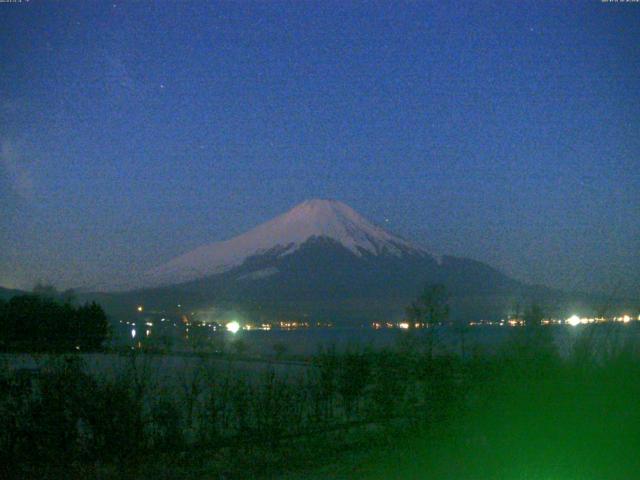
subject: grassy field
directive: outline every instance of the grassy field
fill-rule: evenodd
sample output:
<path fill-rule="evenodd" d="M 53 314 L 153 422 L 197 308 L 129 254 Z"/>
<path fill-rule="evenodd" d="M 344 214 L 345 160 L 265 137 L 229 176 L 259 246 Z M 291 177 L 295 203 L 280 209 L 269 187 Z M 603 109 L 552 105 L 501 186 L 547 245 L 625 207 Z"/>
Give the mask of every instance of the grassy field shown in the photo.
<path fill-rule="evenodd" d="M 318 352 L 309 364 L 260 362 L 205 356 L 124 355 L 5 356 L 0 377 L 0 458 L 2 478 L 216 478 L 493 479 L 636 479 L 640 461 L 640 351 L 632 336 L 595 327 L 582 330 L 568 353 L 560 356 L 549 329 L 515 329 L 494 352 L 475 352 L 464 358 L 452 353 L 429 356 L 419 337 L 406 339 L 390 350 L 359 349 Z"/>

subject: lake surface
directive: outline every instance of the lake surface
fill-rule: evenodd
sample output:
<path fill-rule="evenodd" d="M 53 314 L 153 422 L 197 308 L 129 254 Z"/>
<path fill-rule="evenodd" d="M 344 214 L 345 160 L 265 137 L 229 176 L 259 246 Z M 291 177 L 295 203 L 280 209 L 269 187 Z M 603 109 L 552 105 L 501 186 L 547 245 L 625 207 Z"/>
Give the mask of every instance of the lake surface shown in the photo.
<path fill-rule="evenodd" d="M 394 348 L 412 333 L 419 337 L 426 334 L 426 330 L 410 332 L 399 329 L 387 329 L 375 330 L 371 328 L 314 328 L 293 330 L 249 331 L 240 331 L 235 334 L 227 332 L 223 333 L 225 345 L 231 346 L 236 341 L 241 340 L 245 345 L 247 354 L 266 356 L 273 356 L 277 345 L 282 345 L 286 350 L 286 354 L 307 356 L 317 353 L 322 349 L 334 348 L 338 351 L 367 348 L 377 349 Z M 465 351 L 470 352 L 477 348 L 492 352 L 520 327 L 475 326 L 467 329 L 464 335 Z M 631 340 L 640 341 L 640 322 L 633 322 L 629 324 L 609 324 L 597 326 L 594 338 L 597 342 L 616 342 L 623 343 Z M 578 337 L 585 333 L 590 326 L 582 325 L 574 326 L 563 325 L 546 327 L 552 329 L 554 339 L 559 350 L 563 354 L 569 353 Z M 462 347 L 462 336 L 451 327 L 438 327 L 436 331 L 439 349 L 459 354 Z"/>
<path fill-rule="evenodd" d="M 309 367 L 302 362 L 289 360 L 297 358 L 307 358 L 325 349 L 334 348 L 339 352 L 351 350 L 396 348 L 413 333 L 418 339 L 425 334 L 425 330 L 410 332 L 398 329 L 346 328 L 310 328 L 296 330 L 246 331 L 217 333 L 211 340 L 211 345 L 218 345 L 228 352 L 234 352 L 236 342 L 243 342 L 242 359 L 233 356 L 208 355 L 200 356 L 188 351 L 151 355 L 139 354 L 135 356 L 135 367 L 139 373 L 158 379 L 160 384 L 171 384 L 185 379 L 193 372 L 202 367 L 211 372 L 243 374 L 253 377 L 271 369 L 282 375 L 295 376 Z M 476 350 L 493 352 L 516 331 L 516 327 L 477 326 L 469 328 L 464 335 L 465 350 L 468 354 Z M 640 346 L 640 321 L 627 324 L 613 324 L 601 325 L 592 332 L 592 339 L 597 348 L 620 348 L 630 341 Z M 132 366 L 132 356 L 126 353 L 120 354 L 87 353 L 81 355 L 88 371 L 95 375 L 116 376 Z M 576 327 L 566 326 L 551 326 L 553 336 L 560 353 L 565 355 L 571 352 L 577 339 L 589 332 L 590 326 L 580 325 Z M 47 355 L 15 354 L 1 354 L 0 361 L 4 366 L 11 368 L 34 368 L 44 366 L 49 359 Z M 459 333 L 448 327 L 437 328 L 438 349 L 442 352 L 461 353 L 461 338 Z M 278 346 L 284 350 L 281 361 L 275 358 Z"/>

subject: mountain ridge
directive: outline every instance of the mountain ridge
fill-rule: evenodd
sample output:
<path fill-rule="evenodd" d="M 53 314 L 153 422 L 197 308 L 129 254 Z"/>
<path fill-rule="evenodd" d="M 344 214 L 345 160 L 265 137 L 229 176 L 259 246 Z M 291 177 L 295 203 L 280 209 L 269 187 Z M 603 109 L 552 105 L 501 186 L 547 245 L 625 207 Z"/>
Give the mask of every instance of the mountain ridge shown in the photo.
<path fill-rule="evenodd" d="M 255 227 L 244 233 L 230 239 L 200 246 L 148 271 L 143 276 L 142 287 L 153 287 L 181 283 L 211 275 L 223 273 L 242 264 L 246 259 L 256 255 L 268 253 L 278 249 L 281 256 L 293 253 L 308 240 L 315 237 L 325 237 L 335 239 L 358 257 L 368 252 L 377 255 L 386 254 L 400 256 L 408 253 L 412 254 L 429 255 L 426 251 L 370 222 L 349 206 L 336 200 L 312 199 L 301 203 L 284 213 Z"/>

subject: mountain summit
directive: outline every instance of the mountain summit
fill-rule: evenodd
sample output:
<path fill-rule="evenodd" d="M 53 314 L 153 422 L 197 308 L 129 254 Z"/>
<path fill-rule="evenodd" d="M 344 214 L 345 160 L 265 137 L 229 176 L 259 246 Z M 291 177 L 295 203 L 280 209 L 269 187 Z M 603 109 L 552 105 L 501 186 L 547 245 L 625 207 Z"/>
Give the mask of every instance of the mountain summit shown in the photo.
<path fill-rule="evenodd" d="M 346 204 L 335 200 L 313 199 L 299 204 L 289 211 L 243 234 L 228 240 L 201 246 L 147 272 L 144 283 L 148 286 L 180 283 L 225 272 L 241 265 L 249 258 L 266 254 L 282 257 L 294 252 L 311 239 L 329 239 L 340 244 L 357 257 L 365 255 L 389 255 L 399 257 L 405 255 L 428 255 L 423 250 L 371 223 Z"/>

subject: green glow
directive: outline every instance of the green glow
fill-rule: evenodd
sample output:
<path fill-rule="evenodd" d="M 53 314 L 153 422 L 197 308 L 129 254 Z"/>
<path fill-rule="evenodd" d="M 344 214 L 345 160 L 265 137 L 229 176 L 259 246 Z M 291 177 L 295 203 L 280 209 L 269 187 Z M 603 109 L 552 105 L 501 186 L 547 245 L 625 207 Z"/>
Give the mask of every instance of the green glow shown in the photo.
<path fill-rule="evenodd" d="M 226 324 L 226 329 L 230 332 L 234 334 L 238 332 L 240 328 L 240 324 L 236 321 L 232 321 Z"/>

